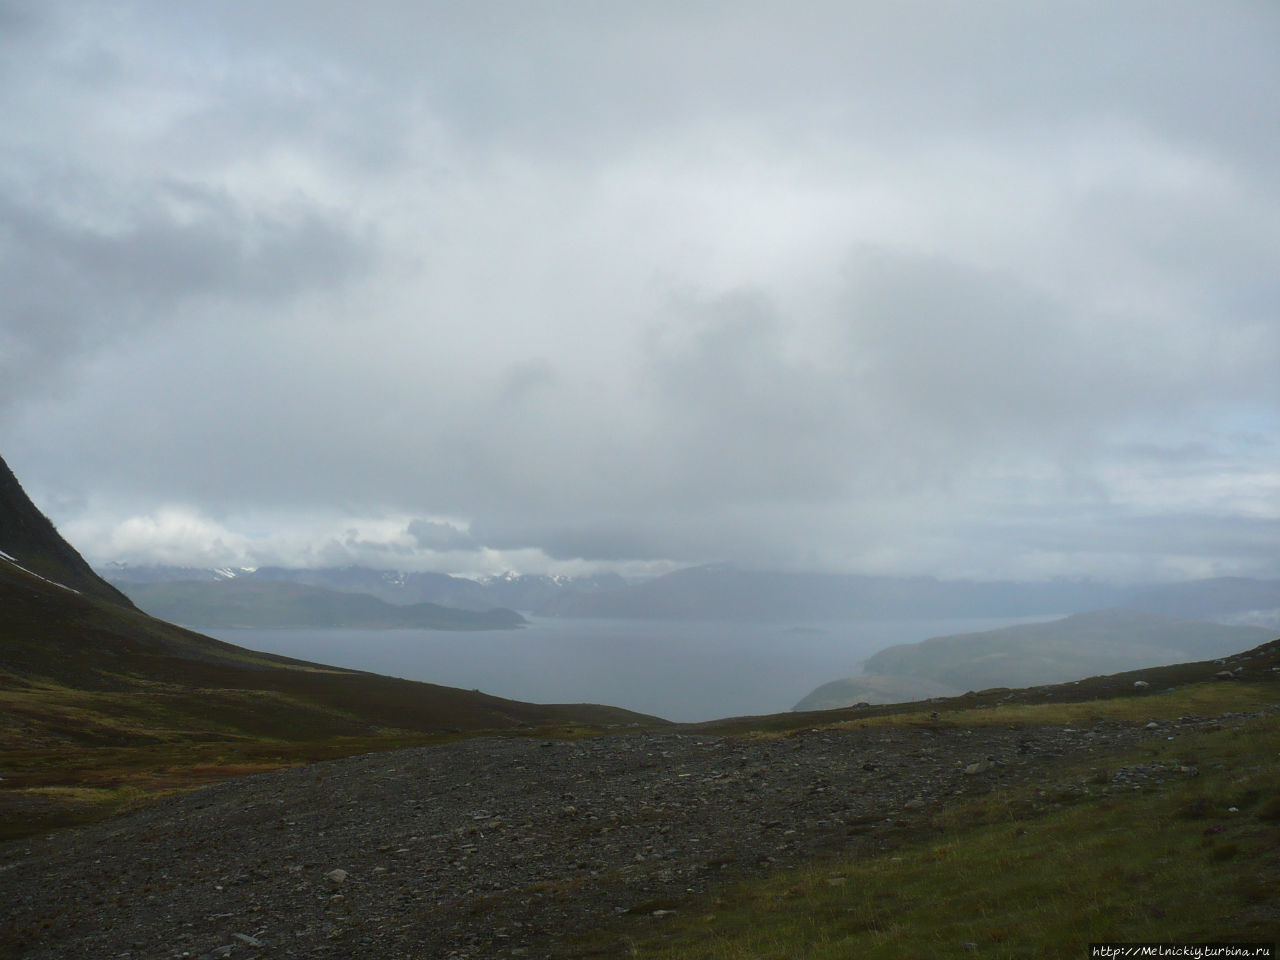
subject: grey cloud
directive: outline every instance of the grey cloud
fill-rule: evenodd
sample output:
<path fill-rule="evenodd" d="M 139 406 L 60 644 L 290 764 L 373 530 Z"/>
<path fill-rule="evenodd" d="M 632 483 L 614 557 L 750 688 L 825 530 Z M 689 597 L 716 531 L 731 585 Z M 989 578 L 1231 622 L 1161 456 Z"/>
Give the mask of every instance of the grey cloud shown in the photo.
<path fill-rule="evenodd" d="M 11 2 L 0 2 L 0 36 L 13 38 L 31 30 L 34 24 L 34 17 L 32 11 L 27 7 L 17 2 Z"/>
<path fill-rule="evenodd" d="M 909 423 L 929 433 L 903 437 L 904 445 L 941 443 L 978 444 L 991 432 L 1039 430 L 1043 424 L 1081 419 L 1085 408 L 1103 401 L 1088 390 L 1092 379 L 1107 379 L 1093 364 L 1114 362 L 1086 341 L 1093 331 L 1073 328 L 1074 318 L 1064 316 L 1061 306 L 1023 287 L 1015 277 L 984 272 L 935 257 L 914 257 L 881 250 L 858 250 L 852 272 L 847 333 L 850 368 L 883 425 L 894 431 Z"/>
<path fill-rule="evenodd" d="M 62 363 L 130 335 L 140 327 L 172 323 L 193 303 L 214 302 L 243 307 L 269 305 L 300 294 L 334 289 L 369 263 L 369 240 L 309 209 L 268 215 L 240 209 L 226 197 L 195 185 L 165 183 L 121 228 L 110 230 L 74 223 L 50 209 L 24 205 L 0 195 L 0 287 L 9 293 L 0 331 L 6 341 L 0 404 L 12 402 L 21 387 L 37 385 Z"/>
<path fill-rule="evenodd" d="M 757 291 L 742 291 L 713 300 L 680 304 L 649 337 L 642 380 L 653 401 L 657 425 L 646 439 L 661 455 L 668 496 L 718 501 L 780 497 L 833 497 L 848 490 L 852 460 L 847 427 L 851 397 L 841 379 L 814 369 L 804 358 L 788 357 L 783 335 L 784 321 L 768 297 Z"/>
<path fill-rule="evenodd" d="M 1261 360 L 1256 350 L 1280 331 L 1266 333 L 1258 344 L 1255 329 L 1199 313 L 1172 316 L 1144 308 L 1131 315 L 1100 311 L 1088 301 L 1073 302 L 1026 287 L 1016 276 L 970 268 L 957 262 L 876 252 L 860 254 L 851 285 L 849 335 L 850 364 L 891 428 L 911 423 L 926 446 L 968 445 L 980 453 L 989 443 L 1060 444 L 1062 450 L 1083 452 L 1091 442 L 1103 442 L 1111 432 L 1203 406 L 1206 397 L 1239 388 L 1244 398 L 1267 403 L 1270 389 L 1264 378 L 1233 384 L 1233 377 Z"/>
<path fill-rule="evenodd" d="M 434 551 L 473 550 L 481 545 L 476 538 L 467 532 L 451 524 L 415 519 L 409 523 L 406 531 L 422 549 Z"/>
<path fill-rule="evenodd" d="M 1280 14 L 1268 4 L 1175 2 L 799 4 L 382 3 L 284 3 L 131 4 L 110 18 L 91 4 L 42 4 L 1 60 L 0 104 L 14 120 L 0 134 L 0 398 L 6 457 L 81 518 L 109 499 L 127 514 L 170 502 L 259 528 L 309 510 L 396 517 L 397 545 L 326 539 L 310 555 L 393 557 L 484 547 L 596 562 L 733 560 L 759 565 L 998 573 L 1040 549 L 1086 566 L 1095 553 L 1196 553 L 1252 564 L 1256 542 L 1241 518 L 1280 483 L 1275 447 L 1247 441 L 1280 426 L 1276 284 Z M 470 521 L 469 534 L 429 516 Z"/>
<path fill-rule="evenodd" d="M 532 393 L 542 387 L 555 384 L 557 376 L 551 363 L 542 357 L 509 365 L 502 375 L 499 398 L 500 403 L 520 403 L 528 399 Z"/>
<path fill-rule="evenodd" d="M 149 198 L 132 206 L 128 224 L 111 230 L 74 224 L 52 212 L 7 203 L 3 209 L 4 225 L 15 240 L 10 253 L 23 257 L 25 269 L 43 266 L 60 285 L 81 284 L 84 297 L 95 297 L 98 310 L 165 307 L 185 297 L 213 295 L 254 300 L 272 300 L 312 286 L 335 283 L 364 259 L 360 243 L 345 228 L 306 208 L 284 213 L 263 213 L 242 209 L 226 196 L 197 185 L 170 182 L 152 185 Z"/>
<path fill-rule="evenodd" d="M 701 562 L 705 559 L 700 552 L 706 546 L 675 540 L 669 518 L 660 515 L 640 516 L 627 520 L 614 515 L 599 517 L 572 516 L 566 513 L 549 519 L 515 515 L 485 515 L 472 524 L 474 532 L 490 548 L 503 550 L 540 549 L 553 559 L 561 560 L 580 559 L 591 561 L 668 560 L 686 562 Z"/>
<path fill-rule="evenodd" d="M 814 0 L 786 5 L 657 3 L 637 7 L 571 2 L 515 7 L 508 3 L 426 4 L 384 3 L 361 9 L 300 1 L 228 8 L 222 23 L 249 43 L 305 37 L 308 45 L 353 70 L 376 65 L 403 86 L 407 81 L 458 130 L 489 145 L 553 151 L 572 143 L 576 156 L 600 157 L 624 142 L 708 124 L 733 124 L 801 138 L 877 136 L 881 145 L 956 137 L 1019 135 L 1029 126 L 1039 136 L 1082 117 L 1137 117 L 1183 142 L 1229 142 L 1275 155 L 1280 142 L 1263 89 L 1274 89 L 1280 75 L 1273 52 L 1280 32 L 1274 12 L 1261 4 L 1229 3 L 1208 8 L 1194 0 L 1036 5 L 1000 1 L 973 8 L 934 3 L 878 4 Z"/>
<path fill-rule="evenodd" d="M 1007 556 L 1044 557 L 1063 564 L 1062 570 L 1033 570 L 1027 560 L 1027 571 L 1047 576 L 1070 570 L 1086 557 L 1094 575 L 1103 578 L 1117 576 L 1127 579 L 1158 578 L 1184 570 L 1195 576 L 1239 576 L 1274 577 L 1274 546 L 1280 531 L 1280 520 L 1195 512 L 1166 516 L 1131 516 L 1106 508 L 1069 511 L 1054 507 L 1030 513 L 1013 511 L 1003 518 L 985 518 L 980 527 L 971 528 L 972 535 L 990 538 Z"/>
<path fill-rule="evenodd" d="M 1176 518 L 1147 517 L 1127 519 L 1118 524 L 1115 531 L 1102 532 L 1103 542 L 1115 550 L 1143 551 L 1151 554 L 1205 558 L 1208 563 L 1218 562 L 1220 575 L 1268 575 L 1274 563 L 1275 544 L 1280 541 L 1280 520 L 1204 513 L 1183 515 Z"/>

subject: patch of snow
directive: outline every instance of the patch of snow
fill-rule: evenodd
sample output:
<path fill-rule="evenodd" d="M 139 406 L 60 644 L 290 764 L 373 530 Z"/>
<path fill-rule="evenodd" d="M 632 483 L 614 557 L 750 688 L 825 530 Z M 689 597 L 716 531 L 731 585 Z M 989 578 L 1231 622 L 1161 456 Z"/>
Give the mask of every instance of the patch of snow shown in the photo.
<path fill-rule="evenodd" d="M 80 594 L 80 591 L 43 576 L 31 570 L 20 563 L 14 557 L 0 550 L 0 557 L 14 566 L 28 574 L 47 583 L 76 594 Z"/>
<path fill-rule="evenodd" d="M 251 574 L 256 571 L 256 567 L 252 568 L 244 567 L 221 567 L 213 569 L 213 574 L 217 577 L 228 580 L 237 578 L 242 575 Z"/>

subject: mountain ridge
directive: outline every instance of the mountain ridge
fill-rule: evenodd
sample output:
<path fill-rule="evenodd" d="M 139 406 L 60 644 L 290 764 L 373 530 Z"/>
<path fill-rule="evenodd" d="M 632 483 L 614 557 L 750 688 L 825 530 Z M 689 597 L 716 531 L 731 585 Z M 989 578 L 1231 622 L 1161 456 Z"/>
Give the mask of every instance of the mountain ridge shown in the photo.
<path fill-rule="evenodd" d="M 1124 606 L 1170 617 L 1256 625 L 1280 629 L 1280 580 L 1218 578 L 1176 583 L 1121 586 L 1090 580 L 1038 581 L 986 581 L 742 569 L 733 564 L 719 563 L 684 568 L 646 580 L 628 581 L 613 573 L 569 578 L 530 574 L 473 579 L 451 574 L 376 569 L 367 567 L 315 568 L 200 569 L 107 564 L 99 572 L 127 594 L 130 584 L 178 580 L 267 579 L 367 594 L 397 605 L 428 601 L 459 609 L 482 610 L 504 607 L 543 617 L 622 619 L 743 620 L 801 623 L 824 621 L 1060 616 Z"/>
<path fill-rule="evenodd" d="M 1280 581 L 1225 578 L 1184 583 L 1123 587 L 1090 580 L 1041 582 L 943 580 L 931 577 L 907 577 L 745 570 L 726 563 L 681 569 L 647 581 L 588 594 L 565 592 L 535 612 L 545 616 L 701 619 L 758 619 L 776 621 L 934 619 L 1065 615 L 1118 607 L 1130 607 L 1161 615 L 1206 619 L 1255 613 L 1275 614 L 1275 626 L 1280 627 Z"/>
<path fill-rule="evenodd" d="M 483 630 L 516 629 L 528 623 L 518 612 L 504 608 L 468 610 L 427 602 L 397 605 L 365 593 L 355 593 L 310 586 L 287 580 L 265 580 L 236 577 L 210 581 L 171 581 L 147 584 L 124 584 L 125 591 L 140 608 L 167 621 L 199 628 L 347 628 L 370 629 Z"/>
<path fill-rule="evenodd" d="M 270 566 L 255 568 L 195 568 L 111 563 L 102 566 L 99 573 L 127 594 L 133 585 L 181 581 L 212 582 L 234 579 L 292 583 L 349 593 L 367 594 L 385 602 L 401 606 L 422 603 L 432 603 L 460 610 L 484 611 L 505 608 L 532 613 L 563 592 L 587 593 L 624 586 L 626 582 L 616 573 L 564 578 L 537 574 L 507 574 L 478 580 L 451 574 L 380 569 L 357 566 L 309 568 Z"/>
<path fill-rule="evenodd" d="M 888 703 L 894 700 L 956 695 L 963 691 L 1002 687 L 1017 688 L 1068 682 L 1085 677 L 1224 656 L 1275 638 L 1268 628 L 1235 626 L 1171 618 L 1142 611 L 1121 608 L 1082 613 L 1051 621 L 1023 624 L 993 630 L 934 637 L 919 642 L 895 645 L 876 652 L 863 663 L 863 675 L 831 681 L 814 689 L 792 709 L 798 711 L 833 708 L 859 702 Z"/>
<path fill-rule="evenodd" d="M 50 520 L 35 506 L 6 462 L 0 456 L 0 551 L 8 557 L 8 563 L 20 565 L 31 573 L 46 580 L 123 607 L 132 608 L 133 604 L 126 595 L 102 579 L 84 559 L 58 532 Z M 0 557 L 0 563 L 6 562 L 4 557 Z"/>

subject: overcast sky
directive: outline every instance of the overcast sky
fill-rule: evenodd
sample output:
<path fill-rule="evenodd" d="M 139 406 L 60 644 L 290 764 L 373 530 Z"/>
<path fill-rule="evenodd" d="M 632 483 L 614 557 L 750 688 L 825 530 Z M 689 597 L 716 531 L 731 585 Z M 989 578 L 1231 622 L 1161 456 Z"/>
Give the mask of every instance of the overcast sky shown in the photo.
<path fill-rule="evenodd" d="M 695 563 L 975 578 L 1280 576 L 1280 4 L 1223 0 L 796 2 L 317 2 L 39 2 L 0 0 L 0 452 L 42 507 L 92 562 L 373 566 L 463 573 L 616 571 L 637 576 Z"/>

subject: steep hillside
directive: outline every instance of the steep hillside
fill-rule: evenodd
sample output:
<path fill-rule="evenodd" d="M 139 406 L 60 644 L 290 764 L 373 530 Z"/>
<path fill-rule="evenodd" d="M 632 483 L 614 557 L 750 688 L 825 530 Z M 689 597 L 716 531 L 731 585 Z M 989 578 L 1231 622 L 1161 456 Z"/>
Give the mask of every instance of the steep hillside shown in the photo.
<path fill-rule="evenodd" d="M 0 707 L 6 721 L 0 728 L 0 744 L 10 749 L 98 743 L 135 744 L 159 739 L 278 738 L 285 740 L 369 734 L 381 730 L 428 732 L 510 728 L 568 722 L 613 723 L 640 719 L 627 711 L 589 705 L 551 706 L 522 703 L 462 690 L 324 666 L 256 652 L 206 637 L 148 616 L 96 576 L 32 504 L 6 466 L 0 515 L 5 557 L 0 558 Z"/>
<path fill-rule="evenodd" d="M 506 728 L 574 720 L 609 722 L 635 719 L 634 715 L 610 708 L 533 705 L 446 687 L 313 664 L 243 649 L 84 595 L 70 593 L 11 565 L 0 563 L 0 693 L 24 691 L 25 700 L 36 690 L 62 688 L 86 693 L 129 694 L 136 706 L 153 699 L 181 713 L 171 718 L 176 730 L 210 730 L 206 709 L 222 702 L 218 724 L 240 735 L 293 738 L 308 730 L 314 735 L 365 734 L 373 727 L 417 731 Z M 82 725 L 62 723 L 38 704 L 30 710 L 17 704 L 12 708 L 26 734 L 37 737 L 42 726 L 56 727 L 56 738 L 77 742 L 95 741 L 94 726 L 112 727 L 109 716 Z"/>
<path fill-rule="evenodd" d="M 76 550 L 61 537 L 46 516 L 36 508 L 5 461 L 0 457 L 0 553 L 7 554 L 11 563 L 19 563 L 34 574 L 86 594 L 120 606 L 131 607 L 131 603 L 125 595 L 98 576 Z"/>

